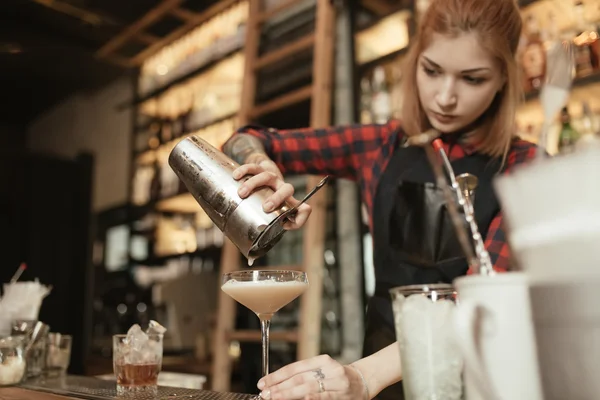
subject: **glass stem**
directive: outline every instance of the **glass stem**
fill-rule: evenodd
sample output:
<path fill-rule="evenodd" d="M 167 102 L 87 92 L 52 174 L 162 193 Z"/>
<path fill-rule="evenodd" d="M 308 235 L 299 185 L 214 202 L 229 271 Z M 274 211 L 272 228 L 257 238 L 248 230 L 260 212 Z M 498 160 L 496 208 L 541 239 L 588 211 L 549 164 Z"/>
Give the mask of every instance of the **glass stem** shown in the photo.
<path fill-rule="evenodd" d="M 269 374 L 269 337 L 270 325 L 271 321 L 270 318 L 266 318 L 260 317 L 261 329 L 262 353 L 262 373 L 263 377 Z"/>

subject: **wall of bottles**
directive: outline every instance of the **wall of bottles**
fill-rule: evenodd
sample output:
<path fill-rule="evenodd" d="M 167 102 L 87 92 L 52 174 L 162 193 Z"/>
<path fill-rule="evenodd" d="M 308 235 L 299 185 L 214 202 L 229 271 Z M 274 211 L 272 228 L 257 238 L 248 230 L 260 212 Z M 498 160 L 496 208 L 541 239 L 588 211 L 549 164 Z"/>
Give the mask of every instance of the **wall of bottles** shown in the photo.
<path fill-rule="evenodd" d="M 178 40 L 166 46 L 153 56 L 144 62 L 139 75 L 138 93 L 143 96 L 189 74 L 203 66 L 220 59 L 226 55 L 242 48 L 244 44 L 247 18 L 248 14 L 248 2 L 241 2 L 202 24 Z"/>
<path fill-rule="evenodd" d="M 203 336 L 216 305 L 217 273 L 224 237 L 184 187 L 167 163 L 168 155 L 178 140 L 191 135 L 198 135 L 219 148 L 238 126 L 237 120 L 244 69 L 243 49 L 248 11 L 248 1 L 240 1 L 202 24 L 175 42 L 165 47 L 144 63 L 139 74 L 133 143 L 130 202 L 134 205 L 123 240 L 128 246 L 124 261 L 128 268 L 104 272 L 95 295 L 94 348 L 102 354 L 110 354 L 110 334 L 125 332 L 133 322 L 144 324 L 151 318 L 160 320 L 171 332 L 165 340 L 165 351 L 192 351 L 206 353 L 208 340 Z M 198 346 L 196 341 L 203 338 L 205 346 Z"/>
<path fill-rule="evenodd" d="M 524 8 L 523 15 L 525 25 L 519 51 L 520 63 L 523 71 L 524 87 L 530 98 L 518 109 L 517 122 L 520 136 L 534 142 L 538 142 L 544 116 L 540 103 L 535 95 L 545 78 L 546 64 L 550 48 L 564 41 L 571 41 L 574 46 L 574 66 L 572 74 L 574 85 L 568 103 L 550 126 L 547 149 L 550 154 L 554 154 L 572 151 L 581 139 L 581 145 L 591 140 L 598 140 L 600 117 L 600 101 L 597 100 L 600 93 L 600 38 L 598 29 L 600 22 L 600 0 L 562 0 L 558 1 L 540 0 Z"/>

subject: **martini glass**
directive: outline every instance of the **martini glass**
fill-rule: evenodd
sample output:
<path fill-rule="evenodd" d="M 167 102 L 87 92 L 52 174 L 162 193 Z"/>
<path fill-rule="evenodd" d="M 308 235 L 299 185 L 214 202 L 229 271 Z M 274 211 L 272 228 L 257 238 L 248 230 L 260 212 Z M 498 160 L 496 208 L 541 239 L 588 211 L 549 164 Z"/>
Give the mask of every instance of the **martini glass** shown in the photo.
<path fill-rule="evenodd" d="M 262 373 L 265 377 L 269 372 L 269 332 L 271 319 L 276 312 L 302 294 L 309 287 L 306 273 L 297 271 L 281 270 L 251 270 L 249 271 L 237 271 L 224 274 L 222 278 L 222 290 L 231 297 L 255 313 L 260 320 L 261 326 L 262 356 Z"/>

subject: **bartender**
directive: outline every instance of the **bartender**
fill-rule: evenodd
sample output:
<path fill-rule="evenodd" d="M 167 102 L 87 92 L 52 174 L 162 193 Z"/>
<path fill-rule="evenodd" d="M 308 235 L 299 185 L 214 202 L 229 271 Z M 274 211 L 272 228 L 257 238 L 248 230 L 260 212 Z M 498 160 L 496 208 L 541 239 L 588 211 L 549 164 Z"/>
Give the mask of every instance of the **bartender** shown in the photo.
<path fill-rule="evenodd" d="M 373 237 L 376 290 L 368 305 L 363 358 L 349 365 L 343 365 L 324 355 L 290 364 L 258 381 L 263 399 L 318 399 L 356 398 L 403 399 L 399 350 L 395 335 L 389 288 L 417 284 L 448 283 L 470 271 L 446 211 L 443 193 L 436 187 L 433 173 L 423 148 L 403 146 L 406 138 L 432 128 L 440 132 L 444 147 L 457 174 L 470 173 L 478 178 L 474 207 L 476 220 L 496 271 L 506 271 L 509 266 L 509 249 L 502 226 L 502 213 L 492 185 L 494 177 L 532 159 L 537 151 L 536 145 L 515 137 L 515 110 L 521 97 L 521 82 L 515 57 L 522 27 L 521 17 L 515 0 L 434 0 L 422 18 L 417 34 L 405 59 L 402 87 L 403 107 L 400 111 L 401 120 L 383 124 L 280 131 L 252 126 L 243 127 L 226 142 L 223 151 L 242 165 L 234 173 L 234 179 L 252 175 L 238 190 L 242 199 L 261 186 L 270 186 L 276 191 L 263 205 L 265 212 L 270 212 L 286 201 L 296 205 L 293 186 L 284 182 L 283 176 L 290 174 L 325 174 L 357 181 L 370 218 L 370 229 Z M 310 207 L 304 203 L 299 209 L 294 221 L 287 224 L 286 229 L 299 229 L 310 215 Z"/>

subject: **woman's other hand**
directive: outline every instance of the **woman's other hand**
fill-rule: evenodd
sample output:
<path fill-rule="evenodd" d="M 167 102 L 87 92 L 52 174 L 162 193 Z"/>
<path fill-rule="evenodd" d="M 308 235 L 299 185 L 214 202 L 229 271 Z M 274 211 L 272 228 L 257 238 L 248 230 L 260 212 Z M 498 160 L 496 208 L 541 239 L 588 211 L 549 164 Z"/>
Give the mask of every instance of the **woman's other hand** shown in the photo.
<path fill-rule="evenodd" d="M 325 399 L 356 400 L 365 400 L 369 395 L 362 376 L 355 367 L 341 364 L 326 354 L 290 364 L 262 378 L 257 385 L 261 392 L 260 396 L 266 400 Z"/>
<path fill-rule="evenodd" d="M 245 181 L 238 190 L 238 195 L 242 198 L 246 198 L 255 190 L 261 187 L 268 186 L 276 192 L 267 198 L 263 204 L 263 211 L 270 212 L 280 207 L 286 200 L 292 207 L 300 202 L 293 197 L 294 191 L 294 187 L 290 184 L 284 182 L 282 174 L 275 163 L 264 154 L 256 154 L 248 157 L 246 164 L 239 166 L 233 173 L 233 178 L 238 180 L 247 175 L 252 175 L 252 177 Z M 311 208 L 307 203 L 300 205 L 292 221 L 288 219 L 284 224 L 284 228 L 290 230 L 297 229 L 303 226 L 311 212 Z"/>

